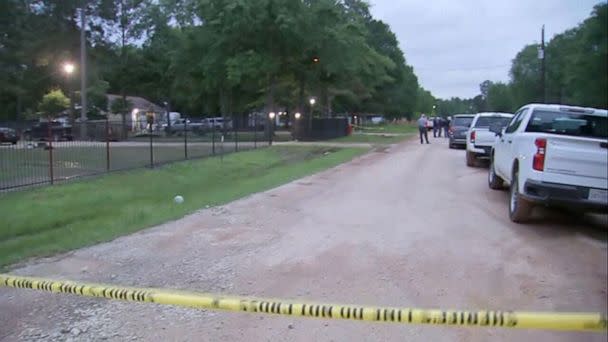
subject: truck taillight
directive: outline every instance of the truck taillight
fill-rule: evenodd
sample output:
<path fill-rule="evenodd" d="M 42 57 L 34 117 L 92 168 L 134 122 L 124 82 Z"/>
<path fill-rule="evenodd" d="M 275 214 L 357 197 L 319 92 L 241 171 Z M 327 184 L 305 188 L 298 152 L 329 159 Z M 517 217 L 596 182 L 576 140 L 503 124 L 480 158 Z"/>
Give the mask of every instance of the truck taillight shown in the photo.
<path fill-rule="evenodd" d="M 471 143 L 475 144 L 473 143 L 475 143 L 476 135 L 476 131 L 471 131 L 470 136 Z"/>
<path fill-rule="evenodd" d="M 544 166 L 546 151 L 546 147 L 547 143 L 546 139 L 542 138 L 536 138 L 535 141 L 535 145 L 537 148 L 537 150 L 533 158 L 533 169 L 539 171 L 544 171 Z"/>

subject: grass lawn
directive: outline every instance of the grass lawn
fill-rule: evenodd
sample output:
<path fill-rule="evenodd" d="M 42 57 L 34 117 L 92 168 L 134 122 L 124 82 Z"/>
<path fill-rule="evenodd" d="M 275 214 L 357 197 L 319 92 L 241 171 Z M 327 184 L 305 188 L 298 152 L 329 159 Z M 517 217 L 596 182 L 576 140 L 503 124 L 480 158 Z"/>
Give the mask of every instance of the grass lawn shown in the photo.
<path fill-rule="evenodd" d="M 382 144 L 391 144 L 399 142 L 411 135 L 407 134 L 395 135 L 389 136 L 360 134 L 355 132 L 351 135 L 330 140 L 332 142 L 359 143 Z"/>
<path fill-rule="evenodd" d="M 3 222 L 0 232 L 0 269 L 28 257 L 45 256 L 109 240 L 148 227 L 181 217 L 207 205 L 213 206 L 225 203 L 253 193 L 269 189 L 298 178 L 335 166 L 367 151 L 360 148 L 333 148 L 313 146 L 277 146 L 268 148 L 225 155 L 222 162 L 219 157 L 170 164 L 153 170 L 143 169 L 105 175 L 98 178 L 33 189 L 26 191 L 0 194 L 0 210 Z M 186 198 L 182 205 L 173 204 L 173 197 L 178 194 Z"/>
<path fill-rule="evenodd" d="M 391 133 L 396 134 L 403 133 L 401 134 L 414 133 L 418 130 L 415 124 L 400 124 L 386 123 L 388 124 L 368 125 L 361 127 L 355 127 L 355 132 L 372 133 Z"/>

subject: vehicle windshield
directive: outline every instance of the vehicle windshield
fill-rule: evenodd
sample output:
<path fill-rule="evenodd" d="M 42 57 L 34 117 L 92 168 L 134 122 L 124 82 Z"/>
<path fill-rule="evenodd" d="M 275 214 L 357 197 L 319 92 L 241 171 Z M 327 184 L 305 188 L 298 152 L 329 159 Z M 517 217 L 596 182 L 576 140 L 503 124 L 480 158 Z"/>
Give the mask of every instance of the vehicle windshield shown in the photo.
<path fill-rule="evenodd" d="M 479 128 L 487 128 L 491 126 L 496 124 L 500 124 L 501 127 L 506 127 L 511 120 L 511 117 L 493 116 L 480 116 L 477 120 L 474 127 Z"/>
<path fill-rule="evenodd" d="M 526 132 L 539 132 L 556 134 L 583 137 L 608 139 L 608 118 L 599 116 L 579 113 L 548 111 L 534 111 L 526 128 Z"/>
<path fill-rule="evenodd" d="M 473 117 L 455 117 L 453 121 L 452 126 L 470 127 L 473 120 Z"/>

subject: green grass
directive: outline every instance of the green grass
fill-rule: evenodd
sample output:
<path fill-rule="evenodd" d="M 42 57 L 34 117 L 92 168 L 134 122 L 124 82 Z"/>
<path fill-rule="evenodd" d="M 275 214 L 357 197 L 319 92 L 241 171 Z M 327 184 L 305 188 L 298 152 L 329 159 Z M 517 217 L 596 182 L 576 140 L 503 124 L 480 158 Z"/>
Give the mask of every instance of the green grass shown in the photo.
<path fill-rule="evenodd" d="M 50 181 L 49 164 L 49 151 L 42 148 L 25 148 L 1 147 L 0 152 L 0 188 L 12 187 L 34 183 Z M 53 171 L 55 180 L 67 179 L 78 176 L 83 176 L 103 173 L 107 172 L 107 166 L 106 144 L 101 142 L 81 144 L 75 143 L 60 143 L 52 150 L 53 158 Z M 150 166 L 150 149 L 148 144 L 143 141 L 133 146 L 125 146 L 115 143 L 110 143 L 109 163 L 110 171 L 138 168 Z M 155 164 L 185 160 L 184 145 L 178 141 L 170 142 L 163 140 L 156 140 L 153 145 L 153 159 Z M 189 158 L 194 158 L 210 156 L 213 152 L 212 144 L 204 141 L 189 141 L 187 150 Z M 235 141 L 226 141 L 223 145 L 223 153 L 235 152 Z M 253 149 L 253 141 L 239 141 L 239 151 Z M 222 143 L 216 142 L 216 153 L 222 153 Z M 259 141 L 256 147 L 264 147 L 268 145 L 268 141 Z"/>
<path fill-rule="evenodd" d="M 46 256 L 109 240 L 148 227 L 181 217 L 207 205 L 213 206 L 225 203 L 253 193 L 269 189 L 298 178 L 335 166 L 367 151 L 359 148 L 295 147 L 276 147 L 225 155 L 222 161 L 217 157 L 171 164 L 154 170 L 146 169 L 110 174 L 98 178 L 0 195 L 0 210 L 3 222 L 0 232 L 0 268 L 29 257 Z M 174 204 L 172 199 L 178 193 L 186 199 L 182 205 Z"/>
<path fill-rule="evenodd" d="M 399 142 L 403 140 L 409 136 L 409 134 L 404 134 L 387 136 L 381 135 L 374 135 L 360 134 L 356 132 L 348 136 L 343 137 L 330 140 L 332 142 L 357 143 L 383 144 L 391 144 Z"/>
<path fill-rule="evenodd" d="M 399 134 L 416 133 L 417 129 L 416 125 L 412 124 L 399 124 L 388 123 L 384 124 L 372 125 L 368 125 L 361 127 L 355 127 L 355 131 L 367 133 L 388 133 Z"/>

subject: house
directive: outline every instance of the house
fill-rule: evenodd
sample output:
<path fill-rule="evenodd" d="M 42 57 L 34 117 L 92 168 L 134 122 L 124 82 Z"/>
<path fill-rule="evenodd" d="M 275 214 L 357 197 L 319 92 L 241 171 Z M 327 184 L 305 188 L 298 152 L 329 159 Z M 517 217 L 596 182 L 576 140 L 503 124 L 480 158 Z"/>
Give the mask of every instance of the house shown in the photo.
<path fill-rule="evenodd" d="M 146 116 L 148 112 L 154 112 L 154 123 L 160 123 L 166 121 L 166 109 L 144 98 L 136 96 L 126 96 L 126 99 L 132 106 L 130 115 L 126 115 L 126 123 L 130 131 L 141 131 L 147 128 L 148 122 Z M 108 120 L 116 122 L 122 122 L 122 115 L 108 112 Z M 119 99 L 123 96 L 114 94 L 108 94 L 106 95 L 108 102 L 108 108 L 111 108 L 111 104 L 117 99 Z"/>

